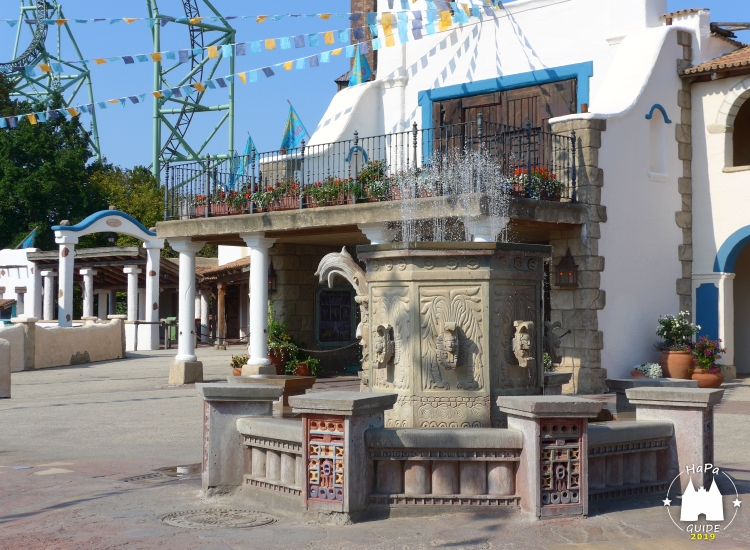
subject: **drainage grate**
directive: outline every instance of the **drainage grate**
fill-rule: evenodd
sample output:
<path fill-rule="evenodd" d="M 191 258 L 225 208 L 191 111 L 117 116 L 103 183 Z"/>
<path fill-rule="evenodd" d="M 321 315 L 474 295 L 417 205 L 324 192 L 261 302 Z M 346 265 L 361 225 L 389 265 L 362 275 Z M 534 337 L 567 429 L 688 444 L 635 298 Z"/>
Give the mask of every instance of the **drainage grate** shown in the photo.
<path fill-rule="evenodd" d="M 257 527 L 274 523 L 278 520 L 273 516 L 255 511 L 226 509 L 205 509 L 172 513 L 162 518 L 163 522 L 176 527 L 199 529 L 220 528 L 246 528 Z"/>
<path fill-rule="evenodd" d="M 120 481 L 126 482 L 145 483 L 160 483 L 165 482 L 176 481 L 179 479 L 181 479 L 174 476 L 170 476 L 165 473 L 161 472 L 156 472 L 147 474 L 125 478 Z"/>

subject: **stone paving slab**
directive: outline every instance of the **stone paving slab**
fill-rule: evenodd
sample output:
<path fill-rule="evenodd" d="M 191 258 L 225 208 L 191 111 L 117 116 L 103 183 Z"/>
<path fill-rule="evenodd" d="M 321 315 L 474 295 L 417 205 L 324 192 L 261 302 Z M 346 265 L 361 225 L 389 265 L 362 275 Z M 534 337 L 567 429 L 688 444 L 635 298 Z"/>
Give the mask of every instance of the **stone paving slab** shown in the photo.
<path fill-rule="evenodd" d="M 408 517 L 341 526 L 320 524 L 302 514 L 281 513 L 230 497 L 201 498 L 199 475 L 178 479 L 157 469 L 198 463 L 201 458 L 201 400 L 193 386 L 165 388 L 172 354 L 161 351 L 136 354 L 128 360 L 13 374 L 13 399 L 0 401 L 0 549 L 5 550 L 50 549 L 176 549 L 185 550 L 264 549 L 466 549 L 681 550 L 700 543 L 688 541 L 668 520 L 659 495 L 648 499 L 592 506 L 592 517 L 585 519 L 556 519 L 541 523 L 518 511 L 499 513 L 452 513 L 437 517 Z M 750 380 L 727 384 L 725 412 L 719 407 L 716 416 L 716 460 L 736 481 L 750 508 L 750 425 Z M 187 529 L 164 524 L 160 518 L 172 512 L 220 507 L 254 509 L 277 516 L 276 524 L 246 529 Z M 750 512 L 745 512 L 726 535 L 702 545 L 719 550 L 750 548 Z M 199 348 L 207 380 L 226 380 L 229 360 L 243 348 L 216 351 Z M 356 377 L 320 380 L 313 389 L 350 391 L 360 386 Z M 126 482 L 122 479 L 149 474 L 154 476 L 139 482 Z M 594 397 L 608 403 L 613 396 Z M 53 469 L 55 474 L 37 475 Z"/>

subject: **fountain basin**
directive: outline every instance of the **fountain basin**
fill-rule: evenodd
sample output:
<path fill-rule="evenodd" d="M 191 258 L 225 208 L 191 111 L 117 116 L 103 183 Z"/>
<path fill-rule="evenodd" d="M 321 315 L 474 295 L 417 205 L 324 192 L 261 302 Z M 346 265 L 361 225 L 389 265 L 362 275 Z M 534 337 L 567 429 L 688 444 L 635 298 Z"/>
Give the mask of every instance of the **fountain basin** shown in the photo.
<path fill-rule="evenodd" d="M 226 378 L 229 383 L 250 384 L 268 386 L 276 386 L 281 387 L 283 391 L 282 395 L 273 407 L 274 416 L 292 415 L 288 400 L 290 396 L 302 395 L 306 393 L 308 389 L 312 388 L 317 378 L 285 375 L 277 375 L 257 374 L 259 375 L 239 376 L 230 376 Z"/>

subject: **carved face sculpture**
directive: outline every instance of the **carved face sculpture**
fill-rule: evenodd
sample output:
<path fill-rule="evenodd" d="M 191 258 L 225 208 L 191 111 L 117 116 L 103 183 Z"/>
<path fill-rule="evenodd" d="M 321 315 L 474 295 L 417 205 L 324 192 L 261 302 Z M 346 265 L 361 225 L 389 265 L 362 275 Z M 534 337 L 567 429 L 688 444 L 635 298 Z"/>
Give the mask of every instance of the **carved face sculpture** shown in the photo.
<path fill-rule="evenodd" d="M 527 367 L 534 366 L 530 363 L 534 362 L 533 351 L 532 331 L 534 330 L 534 322 L 514 321 L 514 325 L 516 332 L 513 341 L 513 352 L 521 367 Z"/>
<path fill-rule="evenodd" d="M 393 357 L 394 349 L 394 345 L 391 326 L 387 326 L 379 325 L 373 333 L 373 341 L 374 359 L 378 368 L 384 368 Z"/>
<path fill-rule="evenodd" d="M 438 359 L 441 366 L 449 370 L 457 366 L 459 350 L 459 339 L 456 330 L 456 322 L 446 322 L 444 326 L 444 330 L 442 335 L 438 337 L 436 342 Z"/>

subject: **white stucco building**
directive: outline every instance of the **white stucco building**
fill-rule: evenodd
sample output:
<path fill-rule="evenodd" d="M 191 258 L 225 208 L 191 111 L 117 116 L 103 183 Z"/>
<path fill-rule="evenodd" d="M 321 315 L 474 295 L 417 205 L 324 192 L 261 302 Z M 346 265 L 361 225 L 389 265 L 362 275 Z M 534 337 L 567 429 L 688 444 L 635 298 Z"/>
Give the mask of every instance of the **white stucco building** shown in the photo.
<path fill-rule="evenodd" d="M 550 320 L 571 331 L 562 340 L 560 368 L 575 373 L 569 392 L 603 392 L 605 378 L 627 378 L 633 366 L 659 357 L 654 347 L 658 316 L 685 310 L 693 311 L 705 334 L 722 338 L 728 350 L 723 363 L 750 373 L 750 308 L 740 306 L 750 301 L 750 252 L 742 252 L 750 237 L 747 218 L 748 138 L 750 83 L 749 52 L 727 32 L 712 25 L 708 10 L 687 10 L 667 15 L 667 0 L 518 0 L 496 10 L 496 17 L 475 18 L 448 31 L 377 50 L 375 80 L 339 91 L 334 97 L 308 146 L 324 151 L 329 144 L 385 134 L 410 131 L 415 122 L 420 132 L 480 121 L 518 129 L 574 137 L 575 175 L 573 193 L 542 211 L 521 200 L 509 219 L 517 241 L 552 245 L 554 268 L 569 249 L 580 271 L 576 288 L 557 286 L 554 275 L 550 280 Z M 240 245 L 252 238 L 271 238 L 279 243 L 334 245 L 379 242 L 371 222 L 384 220 L 352 206 L 348 220 L 295 218 L 284 225 L 281 216 L 257 224 L 252 216 L 240 216 L 230 224 L 208 221 L 158 224 L 159 237 Z M 219 256 L 229 261 L 249 253 L 224 251 Z M 378 12 L 395 10 L 388 0 L 377 1 Z M 435 9 L 423 0 L 410 4 L 412 10 Z M 426 138 L 420 138 L 422 163 L 430 146 Z M 279 267 L 287 263 L 285 249 L 277 251 Z M 330 228 L 346 227 L 339 236 Z"/>

